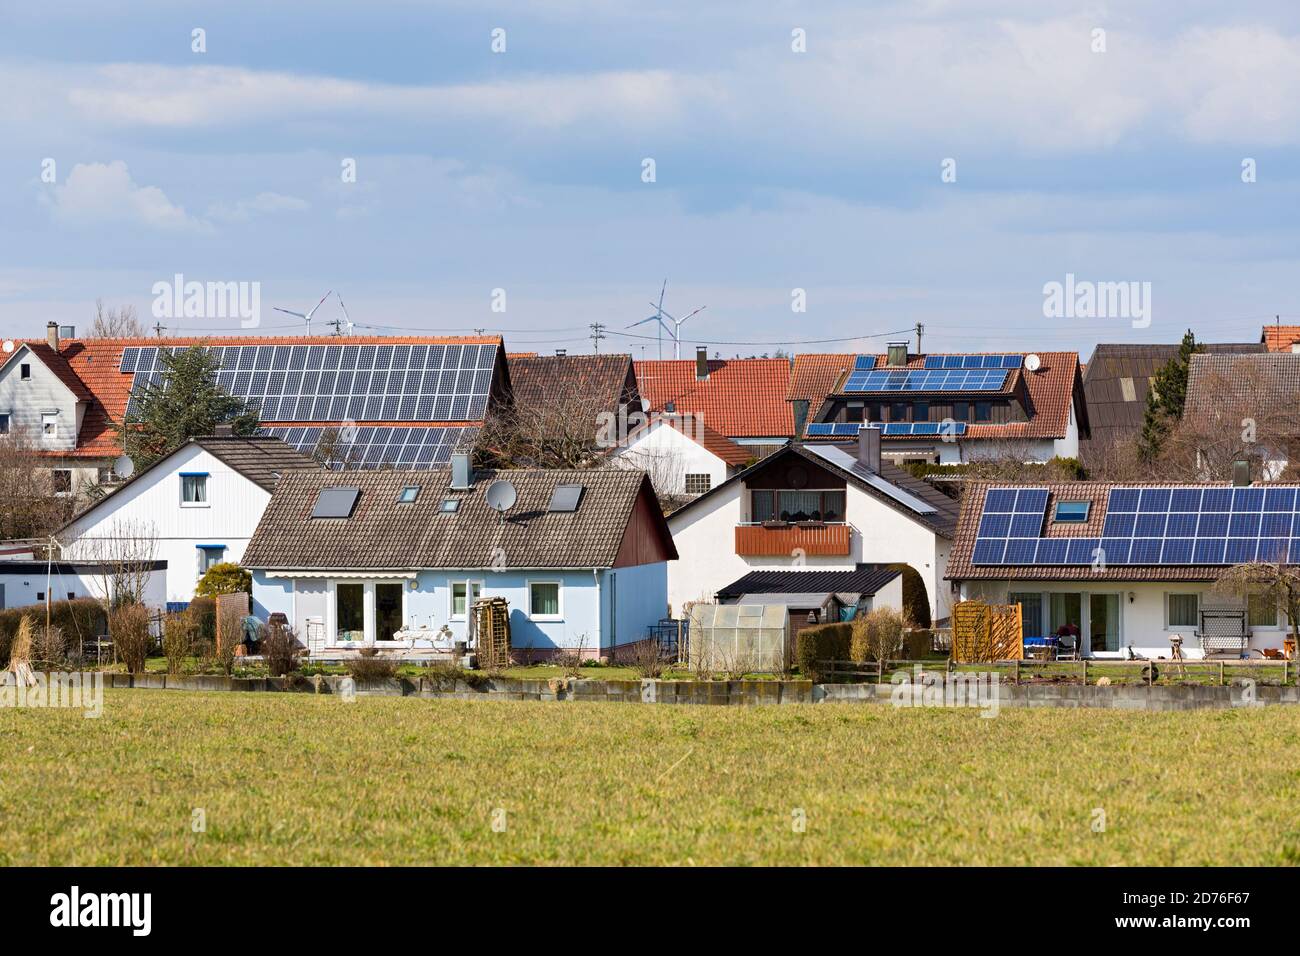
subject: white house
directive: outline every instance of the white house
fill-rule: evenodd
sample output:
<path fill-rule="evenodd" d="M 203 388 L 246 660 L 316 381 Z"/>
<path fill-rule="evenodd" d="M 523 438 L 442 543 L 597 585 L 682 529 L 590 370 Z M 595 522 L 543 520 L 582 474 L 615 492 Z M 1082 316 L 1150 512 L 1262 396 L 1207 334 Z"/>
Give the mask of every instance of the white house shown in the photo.
<path fill-rule="evenodd" d="M 1170 657 L 1172 636 L 1178 636 L 1186 658 L 1224 652 L 1233 656 L 1282 647 L 1288 624 L 1282 609 L 1258 594 L 1226 593 L 1213 586 L 1219 575 L 1234 565 L 1282 560 L 1300 552 L 1300 486 L 1275 484 L 1235 487 L 1225 483 L 1174 485 L 1121 485 L 1094 481 L 1008 487 L 978 481 L 965 489 L 962 512 L 947 571 L 963 599 L 1021 605 L 1023 637 L 1049 639 L 1063 633 L 1077 637 L 1081 654 L 1095 658 Z M 1245 613 L 1235 624 L 1239 638 L 1235 645 L 1226 636 L 1232 612 Z"/>
<path fill-rule="evenodd" d="M 541 659 L 567 649 L 590 657 L 613 656 L 648 637 L 653 626 L 667 615 L 666 567 L 677 555 L 648 477 L 628 469 L 526 469 L 473 473 L 467 455 L 456 453 L 452 469 L 413 471 L 294 472 L 280 481 L 244 558 L 253 575 L 254 614 L 262 618 L 281 612 L 315 656 L 347 654 L 367 645 L 388 651 L 447 652 L 459 641 L 473 642 L 471 609 L 475 600 L 500 597 L 508 602 L 512 648 L 520 658 Z"/>
<path fill-rule="evenodd" d="M 653 413 L 647 421 L 631 431 L 610 455 L 611 464 L 647 472 L 660 496 L 692 496 L 702 494 L 721 484 L 756 458 L 754 451 L 743 447 L 707 426 L 702 419 L 689 415 Z"/>
<path fill-rule="evenodd" d="M 137 474 L 111 494 L 87 508 L 56 534 L 66 560 L 89 561 L 124 558 L 166 561 L 166 603 L 180 606 L 192 600 L 196 583 L 206 569 L 217 562 L 240 562 L 280 474 L 297 468 L 318 469 L 316 462 L 274 438 L 224 435 L 195 438 Z"/>
<path fill-rule="evenodd" d="M 863 426 L 856 446 L 791 444 L 717 486 L 669 516 L 669 524 L 680 558 L 669 568 L 669 598 L 675 615 L 682 615 L 687 602 L 711 601 L 726 587 L 752 571 L 803 569 L 854 571 L 864 564 L 907 564 L 916 571 L 924 582 L 933 621 L 948 617 L 950 589 L 944 578 L 958 511 L 956 501 L 880 458 L 880 429 Z"/>
<path fill-rule="evenodd" d="M 54 601 L 88 598 L 102 601 L 112 597 L 115 582 L 124 571 L 120 566 L 68 561 L 18 560 L 2 560 L 0 564 L 0 609 L 43 605 L 47 600 Z M 125 572 L 141 584 L 143 602 L 151 606 L 161 606 L 165 599 L 165 564 L 161 561 L 153 561 L 135 571 Z"/>

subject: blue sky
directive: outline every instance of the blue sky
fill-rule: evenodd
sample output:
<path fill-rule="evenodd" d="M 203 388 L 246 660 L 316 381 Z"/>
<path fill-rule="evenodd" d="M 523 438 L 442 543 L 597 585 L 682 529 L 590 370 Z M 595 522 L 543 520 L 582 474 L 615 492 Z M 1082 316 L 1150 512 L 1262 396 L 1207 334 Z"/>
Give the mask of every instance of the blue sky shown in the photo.
<path fill-rule="evenodd" d="M 655 357 L 656 342 L 626 335 L 668 278 L 667 308 L 679 314 L 707 304 L 683 335 L 724 355 L 873 348 L 896 330 L 925 322 L 927 349 L 1076 349 L 1088 354 L 1095 342 L 1174 341 L 1188 325 L 1205 339 L 1254 339 L 1275 313 L 1300 324 L 1295 281 L 1300 244 L 1300 12 L 1294 4 L 1012 2 L 815 3 L 397 2 L 133 2 L 125 12 L 81 0 L 0 11 L 0 336 L 39 336 L 46 321 L 87 326 L 97 297 L 150 314 L 153 284 L 181 272 L 188 280 L 261 282 L 263 332 L 283 332 L 289 320 L 270 306 L 304 309 L 333 287 L 361 329 L 504 330 L 511 348 L 589 350 L 588 324 L 608 326 L 602 349 Z M 1152 325 L 1138 330 L 1126 318 L 1044 318 L 1043 286 L 1071 273 L 1083 280 L 1151 282 Z M 238 321 L 188 320 L 170 332 L 239 331 Z M 791 311 L 792 289 L 806 289 L 807 312 Z M 356 160 L 357 182 L 342 182 L 341 163 Z M 941 163 L 956 160 L 956 182 L 941 182 Z M 1244 158 L 1256 161 L 1257 181 L 1242 183 Z M 192 51 L 193 29 L 205 30 L 206 53 Z M 642 182 L 643 159 L 655 160 L 655 183 Z M 506 290 L 506 312 L 491 311 L 496 288 Z M 506 52 L 491 51 L 495 28 L 505 30 Z M 792 51 L 793 30 L 804 30 L 807 52 Z M 54 160 L 54 182 L 41 179 L 45 160 Z"/>

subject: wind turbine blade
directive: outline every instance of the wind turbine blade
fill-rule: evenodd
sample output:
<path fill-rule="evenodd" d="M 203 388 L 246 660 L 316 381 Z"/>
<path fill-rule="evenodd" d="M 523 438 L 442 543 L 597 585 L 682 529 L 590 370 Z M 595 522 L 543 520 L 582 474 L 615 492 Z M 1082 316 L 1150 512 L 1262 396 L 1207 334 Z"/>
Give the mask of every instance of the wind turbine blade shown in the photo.
<path fill-rule="evenodd" d="M 633 323 L 625 328 L 631 328 L 643 324 L 647 322 L 655 321 L 659 318 L 656 316 L 651 316 L 644 319 Z"/>
<path fill-rule="evenodd" d="M 285 309 L 278 307 L 274 307 L 274 310 L 279 311 L 298 317 L 306 319 L 308 317 L 307 314 Z"/>
<path fill-rule="evenodd" d="M 328 298 L 333 292 L 333 290 L 329 290 L 322 298 L 307 314 L 308 319 L 318 309 Z"/>

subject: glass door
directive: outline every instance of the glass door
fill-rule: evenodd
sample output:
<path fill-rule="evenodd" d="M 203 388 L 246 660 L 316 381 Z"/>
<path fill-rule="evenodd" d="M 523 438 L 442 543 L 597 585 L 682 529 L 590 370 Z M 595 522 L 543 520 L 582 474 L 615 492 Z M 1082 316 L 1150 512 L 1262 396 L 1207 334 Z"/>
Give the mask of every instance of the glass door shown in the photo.
<path fill-rule="evenodd" d="M 402 628 L 404 623 L 403 612 L 403 597 L 404 585 L 400 583 L 375 583 L 375 641 L 392 641 L 396 632 Z"/>
<path fill-rule="evenodd" d="M 1021 605 L 1022 615 L 1022 638 L 1042 637 L 1043 617 L 1043 605 L 1042 594 L 1026 592 L 1010 592 L 1009 597 L 1009 603 Z"/>
<path fill-rule="evenodd" d="M 335 590 L 335 622 L 337 642 L 362 642 L 365 638 L 365 616 L 364 585 L 360 583 L 339 583 Z"/>
<path fill-rule="evenodd" d="M 1058 635 L 1065 633 L 1076 635 L 1082 635 L 1082 595 L 1078 593 L 1054 593 L 1050 595 L 1049 635 Z"/>
<path fill-rule="evenodd" d="M 1088 653 L 1107 652 L 1117 652 L 1120 648 L 1120 594 L 1089 594 Z"/>

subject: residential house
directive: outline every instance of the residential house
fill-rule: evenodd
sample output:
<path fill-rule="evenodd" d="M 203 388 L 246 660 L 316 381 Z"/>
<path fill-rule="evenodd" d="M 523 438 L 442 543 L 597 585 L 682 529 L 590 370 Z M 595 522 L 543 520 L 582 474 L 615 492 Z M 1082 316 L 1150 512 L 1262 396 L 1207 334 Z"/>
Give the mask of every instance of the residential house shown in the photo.
<path fill-rule="evenodd" d="M 628 416 L 642 411 L 642 402 L 631 356 L 624 354 L 560 354 L 545 356 L 511 353 L 508 359 L 514 403 L 523 408 L 551 403 L 571 406 L 578 400 L 593 419 L 601 413 L 626 421 Z"/>
<path fill-rule="evenodd" d="M 716 432 L 751 450 L 756 458 L 774 451 L 795 434 L 792 412 L 786 397 L 789 388 L 790 362 L 784 358 L 708 359 L 706 349 L 699 348 L 694 360 L 647 360 L 635 362 L 639 393 L 648 401 L 649 411 L 695 417 Z"/>
<path fill-rule="evenodd" d="M 1214 594 L 1213 582 L 1230 566 L 1300 554 L 1300 488 L 1293 485 L 1232 486 L 1226 483 L 1121 485 L 1101 482 L 1026 484 L 1013 487 L 974 481 L 965 490 L 956 534 L 946 573 L 963 600 L 1021 604 L 1024 637 L 1051 637 L 1064 628 L 1077 630 L 1083 655 L 1098 658 L 1171 656 L 1171 636 L 1181 636 L 1184 656 L 1196 657 L 1225 648 L 1202 639 L 1201 612 L 1245 606 L 1251 651 L 1282 647 L 1287 621 L 1277 606 L 1254 595 Z"/>
<path fill-rule="evenodd" d="M 1083 386 L 1091 435 L 1080 438 L 1080 456 L 1085 467 L 1096 467 L 1102 464 L 1113 450 L 1136 441 L 1143 426 L 1151 379 L 1172 359 L 1178 355 L 1180 346 L 1176 344 L 1101 344 L 1097 345 L 1083 372 Z M 1200 347 L 1210 354 L 1248 354 L 1265 352 L 1265 345 L 1258 343 L 1203 343 Z"/>
<path fill-rule="evenodd" d="M 807 403 L 808 417 L 803 430 L 804 441 L 834 441 L 852 437 L 862 422 L 882 425 L 883 455 L 897 463 L 957 464 L 983 459 L 1010 457 L 1027 462 L 1045 462 L 1055 457 L 1076 458 L 1081 440 L 1089 430 L 1078 356 L 1071 352 L 914 355 L 903 342 L 891 345 L 887 354 L 844 356 L 838 364 L 823 354 L 813 362 L 796 363 L 798 390 L 790 392 L 795 410 Z M 817 391 L 833 381 L 819 401 Z"/>
<path fill-rule="evenodd" d="M 161 560 L 135 562 L 125 566 L 112 563 L 60 560 L 0 560 L 0 608 L 36 607 L 47 602 L 87 598 L 103 601 L 113 596 L 114 582 L 125 576 L 139 584 L 143 602 L 152 607 L 162 607 L 166 597 L 166 562 Z M 98 635 L 79 635 L 83 640 Z"/>
<path fill-rule="evenodd" d="M 881 457 L 880 427 L 863 426 L 855 445 L 792 443 L 718 485 L 670 515 L 669 524 L 680 558 L 669 567 L 669 598 L 675 615 L 682 615 L 688 603 L 714 600 L 722 591 L 751 571 L 824 570 L 854 572 L 863 564 L 907 564 L 922 577 L 934 621 L 949 616 L 949 587 L 943 580 L 959 507 L 954 500 Z"/>
<path fill-rule="evenodd" d="M 122 453 L 116 427 L 136 410 L 135 397 L 147 383 L 161 381 L 159 352 L 200 345 L 210 348 L 221 365 L 217 384 L 258 408 L 265 432 L 306 453 L 326 450 L 335 467 L 432 467 L 446 464 L 453 449 L 470 446 L 489 410 L 510 399 L 510 378 L 501 338 L 497 336 L 445 337 L 411 336 L 201 336 L 134 339 L 80 339 L 64 337 L 52 322 L 45 342 L 22 342 L 0 367 L 0 419 L 39 429 L 56 468 L 72 471 L 71 479 L 108 479 L 110 465 Z"/>
<path fill-rule="evenodd" d="M 1294 325 L 1283 325 L 1279 323 L 1263 326 L 1260 342 L 1270 352 L 1295 352 L 1300 350 L 1300 326 Z"/>
<path fill-rule="evenodd" d="M 755 460 L 755 451 L 725 437 L 694 417 L 663 413 L 652 413 L 644 423 L 632 429 L 621 443 L 611 451 L 610 462 L 616 466 L 637 469 L 649 473 L 657 493 L 663 498 L 680 498 L 702 494 L 720 484 Z"/>
<path fill-rule="evenodd" d="M 315 461 L 278 439 L 267 437 L 233 437 L 227 427 L 224 434 L 191 439 L 82 511 L 56 534 L 65 559 L 90 561 L 122 556 L 123 547 L 134 548 L 133 557 L 164 562 L 166 570 L 165 601 L 175 610 L 192 600 L 199 577 L 213 564 L 240 561 L 281 474 L 297 469 L 321 470 Z"/>
<path fill-rule="evenodd" d="M 1216 457 L 1233 461 L 1244 458 L 1256 463 L 1259 475 L 1273 481 L 1283 473 L 1300 443 L 1300 353 L 1233 354 L 1207 353 L 1190 357 L 1183 420 L 1195 434 L 1202 462 Z"/>
<path fill-rule="evenodd" d="M 355 471 L 347 474 L 298 471 L 282 475 L 243 558 L 254 578 L 253 599 L 257 617 L 283 612 L 314 654 L 340 654 L 368 645 L 392 650 L 450 651 L 457 641 L 473 642 L 470 609 L 479 598 L 504 597 L 509 603 L 512 647 L 523 657 L 544 658 L 566 649 L 593 657 L 614 655 L 643 639 L 667 611 L 667 565 L 678 556 L 646 475 L 624 469 L 471 471 L 468 455 L 456 454 L 451 469 Z"/>

